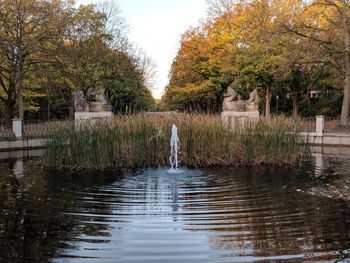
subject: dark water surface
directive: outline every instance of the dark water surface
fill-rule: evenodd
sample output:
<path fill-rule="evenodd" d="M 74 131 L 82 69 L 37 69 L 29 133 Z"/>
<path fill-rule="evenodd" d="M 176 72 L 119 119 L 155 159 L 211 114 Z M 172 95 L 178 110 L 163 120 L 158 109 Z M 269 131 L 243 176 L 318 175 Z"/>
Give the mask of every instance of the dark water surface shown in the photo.
<path fill-rule="evenodd" d="M 168 175 L 165 169 L 152 169 L 133 172 L 94 174 L 83 173 L 74 174 L 46 172 L 32 162 L 15 162 L 5 161 L 0 164 L 0 262 L 172 262 L 333 262 L 337 261 L 346 262 L 350 252 L 350 207 L 347 201 L 308 193 L 308 189 L 319 183 L 320 172 L 311 163 L 295 168 L 215 169 L 185 170 L 184 174 Z M 325 173 L 336 174 L 336 163 L 325 169 Z"/>

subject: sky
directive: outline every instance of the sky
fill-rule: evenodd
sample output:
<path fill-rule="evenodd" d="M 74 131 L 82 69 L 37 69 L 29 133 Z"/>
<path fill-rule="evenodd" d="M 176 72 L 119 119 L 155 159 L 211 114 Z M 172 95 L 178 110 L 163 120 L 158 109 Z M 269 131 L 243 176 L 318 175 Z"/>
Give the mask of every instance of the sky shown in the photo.
<path fill-rule="evenodd" d="M 121 14 L 125 19 L 130 28 L 129 39 L 135 44 L 144 50 L 149 57 L 154 61 L 156 68 L 156 72 L 154 82 L 152 89 L 152 93 L 154 97 L 159 99 L 164 91 L 164 87 L 167 85 L 169 72 L 173 58 L 174 58 L 178 49 L 182 33 L 191 26 L 198 26 L 200 19 L 205 17 L 207 5 L 205 0 L 113 0 L 120 6 Z M 78 3 L 86 4 L 89 3 L 97 3 L 104 0 L 79 0 Z"/>

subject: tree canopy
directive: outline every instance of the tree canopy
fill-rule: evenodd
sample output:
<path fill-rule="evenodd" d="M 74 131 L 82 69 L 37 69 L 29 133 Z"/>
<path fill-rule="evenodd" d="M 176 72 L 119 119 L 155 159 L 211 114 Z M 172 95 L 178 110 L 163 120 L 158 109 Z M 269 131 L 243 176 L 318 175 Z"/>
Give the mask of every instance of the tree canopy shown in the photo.
<path fill-rule="evenodd" d="M 75 91 L 81 90 L 87 97 L 97 89 L 103 89 L 112 101 L 115 112 L 132 112 L 146 109 L 153 106 L 153 102 L 148 85 L 148 80 L 153 69 L 150 60 L 144 53 L 137 51 L 127 38 L 127 25 L 121 16 L 118 6 L 110 2 L 105 2 L 99 5 L 83 5 L 77 6 L 73 1 L 55 0 L 0 0 L 0 104 L 1 112 L 0 117 L 8 121 L 17 116 L 23 119 L 25 113 L 28 118 L 65 118 L 74 111 L 72 98 Z M 132 96 L 122 97 L 123 92 L 133 94 Z M 120 111 L 120 103 L 128 110 Z"/>
<path fill-rule="evenodd" d="M 309 107 L 312 102 L 310 92 L 316 92 L 324 96 L 337 96 L 343 94 L 343 108 L 342 114 L 343 124 L 347 123 L 349 112 L 343 109 L 349 109 L 348 94 L 350 87 L 350 78 L 346 77 L 349 70 L 347 69 L 346 40 L 349 36 L 349 29 L 350 21 L 347 17 L 350 13 L 350 4 L 346 1 L 337 1 L 321 0 L 313 1 L 287 0 L 253 0 L 249 1 L 213 0 L 209 1 L 208 18 L 197 27 L 188 29 L 182 36 L 180 47 L 171 67 L 170 78 L 163 100 L 169 108 L 191 111 L 217 112 L 221 110 L 222 95 L 226 90 L 230 86 L 244 96 L 254 89 L 258 89 L 260 96 L 265 98 L 261 106 L 266 116 L 270 115 L 272 105 L 275 112 L 279 100 L 285 105 L 291 105 L 279 109 L 285 112 L 296 115 L 304 108 Z"/>

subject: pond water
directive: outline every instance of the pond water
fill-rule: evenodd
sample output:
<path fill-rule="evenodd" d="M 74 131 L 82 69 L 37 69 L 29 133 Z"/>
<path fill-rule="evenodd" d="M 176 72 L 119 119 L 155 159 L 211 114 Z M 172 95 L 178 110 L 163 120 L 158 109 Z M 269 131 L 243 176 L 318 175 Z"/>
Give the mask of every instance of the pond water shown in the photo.
<path fill-rule="evenodd" d="M 175 262 L 323 262 L 346 261 L 350 253 L 350 207 L 348 201 L 322 194 L 322 185 L 331 184 L 340 174 L 346 178 L 349 173 L 347 160 L 321 162 L 323 167 L 318 167 L 314 162 L 287 168 L 266 168 L 185 169 L 183 174 L 167 174 L 165 169 L 151 169 L 135 171 L 73 174 L 44 171 L 36 161 L 7 161 L 0 162 L 0 262 Z"/>

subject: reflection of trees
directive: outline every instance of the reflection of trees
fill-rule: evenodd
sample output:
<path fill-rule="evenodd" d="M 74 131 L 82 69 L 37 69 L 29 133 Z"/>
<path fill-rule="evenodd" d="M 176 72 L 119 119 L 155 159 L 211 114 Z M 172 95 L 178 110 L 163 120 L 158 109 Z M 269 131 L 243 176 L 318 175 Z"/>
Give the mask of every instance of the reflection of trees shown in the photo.
<path fill-rule="evenodd" d="M 81 176 L 75 175 L 70 176 L 62 174 L 50 176 L 36 168 L 25 166 L 25 176 L 19 180 L 10 175 L 12 171 L 13 162 L 0 163 L 0 212 L 0 262 L 46 262 L 51 258 L 57 257 L 60 251 L 74 247 L 74 241 L 83 236 L 87 240 L 97 236 L 101 237 L 106 236 L 105 240 L 99 237 L 99 242 L 108 242 L 108 224 L 96 224 L 96 221 L 87 221 L 83 213 L 110 213 L 109 204 L 103 201 L 104 196 L 91 195 L 91 203 L 87 203 L 79 194 L 86 186 L 99 185 L 109 182 L 102 176 L 85 175 Z M 76 214 L 65 214 L 66 211 L 76 211 Z M 96 220 L 102 222 L 103 217 Z"/>
<path fill-rule="evenodd" d="M 136 224 L 146 216 L 167 215 L 165 220 L 176 221 L 177 201 L 177 182 L 175 177 L 161 176 L 153 176 L 144 171 L 140 174 L 132 172 L 123 176 L 103 174 L 75 174 L 70 176 L 63 173 L 54 174 L 50 171 L 51 175 L 25 164 L 25 176 L 17 181 L 11 174 L 14 163 L 5 168 L 1 178 L 7 182 L 11 188 L 0 203 L 0 248 L 0 262 L 5 258 L 7 262 L 16 261 L 45 262 L 51 258 L 70 257 L 87 257 L 91 256 L 114 257 L 113 252 L 108 252 L 108 248 L 117 249 L 122 238 L 121 233 L 125 225 L 134 220 L 131 224 Z M 87 251 L 86 247 L 107 249 L 107 252 Z"/>
<path fill-rule="evenodd" d="M 337 251 L 350 245 L 350 239 L 349 235 L 350 209 L 345 202 L 311 196 L 302 193 L 306 187 L 303 183 L 307 182 L 299 177 L 301 171 L 292 171 L 285 169 L 270 170 L 266 168 L 261 170 L 218 170 L 215 177 L 209 177 L 206 184 L 200 194 L 181 197 L 185 199 L 191 198 L 193 201 L 189 204 L 183 205 L 182 209 L 187 212 L 203 212 L 195 217 L 189 217 L 185 215 L 182 219 L 188 221 L 187 230 L 194 231 L 206 231 L 210 233 L 209 237 L 213 250 L 224 251 L 223 257 L 241 256 L 266 257 L 271 257 L 287 255 L 303 255 L 313 260 L 327 259 L 335 256 L 331 252 Z M 205 194 L 205 189 L 215 189 L 215 191 Z M 307 173 L 304 169 L 303 174 Z"/>
<path fill-rule="evenodd" d="M 140 236 L 132 229 L 147 226 L 147 223 L 162 224 L 163 228 L 184 225 L 185 230 L 202 232 L 209 237 L 213 257 L 244 257 L 248 256 L 271 260 L 276 256 L 304 254 L 311 262 L 332 257 L 329 253 L 350 246 L 349 238 L 350 210 L 347 203 L 318 197 L 305 194 L 310 182 L 305 175 L 314 169 L 312 165 L 301 170 L 294 170 L 279 168 L 275 170 L 264 169 L 256 170 L 224 169 L 210 170 L 204 175 L 191 171 L 189 175 L 169 176 L 155 170 L 125 173 L 124 176 L 108 175 L 75 174 L 70 176 L 63 173 L 49 175 L 33 165 L 24 164 L 25 176 L 17 178 L 8 175 L 13 171 L 13 163 L 0 163 L 0 261 L 9 262 L 27 261 L 34 262 L 46 262 L 50 259 L 64 256 L 73 257 L 94 256 L 115 257 L 108 249 L 125 249 L 137 238 L 143 242 L 158 236 Z M 87 252 L 79 247 L 86 248 L 101 248 L 101 251 Z M 130 229 L 130 235 L 125 229 Z"/>
<path fill-rule="evenodd" d="M 341 198 L 350 201 L 350 182 L 349 178 L 350 174 L 350 164 L 349 160 L 347 156 L 338 156 L 335 158 L 331 156 L 321 154 L 317 154 L 315 160 L 316 158 L 315 176 L 312 177 L 312 181 L 310 182 L 314 187 L 310 188 L 309 192 L 314 195 L 321 195 L 326 197 L 337 198 Z"/>

